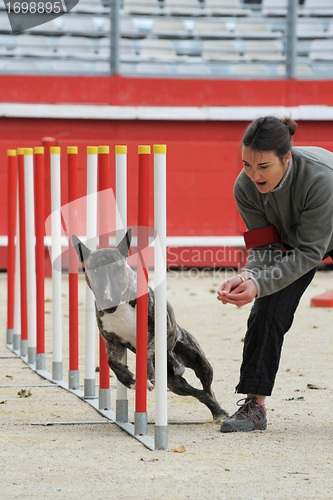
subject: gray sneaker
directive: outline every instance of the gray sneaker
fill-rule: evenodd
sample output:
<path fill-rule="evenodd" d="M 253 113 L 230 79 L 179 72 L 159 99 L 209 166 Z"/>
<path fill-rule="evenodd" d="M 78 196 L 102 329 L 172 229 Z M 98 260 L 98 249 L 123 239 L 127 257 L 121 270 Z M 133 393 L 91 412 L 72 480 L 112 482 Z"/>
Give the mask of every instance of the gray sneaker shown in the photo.
<path fill-rule="evenodd" d="M 225 433 L 232 432 L 247 432 L 255 430 L 265 430 L 267 426 L 266 409 L 264 405 L 258 404 L 256 398 L 245 398 L 238 401 L 237 405 L 241 407 L 231 416 L 223 421 L 219 432 Z"/>

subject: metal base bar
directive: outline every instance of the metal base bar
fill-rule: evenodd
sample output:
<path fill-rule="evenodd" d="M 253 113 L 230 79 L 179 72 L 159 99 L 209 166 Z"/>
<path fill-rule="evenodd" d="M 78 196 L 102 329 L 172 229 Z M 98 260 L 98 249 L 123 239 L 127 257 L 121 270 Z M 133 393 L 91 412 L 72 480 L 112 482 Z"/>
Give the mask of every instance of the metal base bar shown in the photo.
<path fill-rule="evenodd" d="M 69 370 L 68 375 L 68 385 L 69 389 L 74 390 L 78 390 L 79 388 L 79 370 Z"/>
<path fill-rule="evenodd" d="M 128 400 L 122 400 L 118 399 L 120 400 L 116 400 L 116 420 L 120 422 L 127 422 L 128 420 Z"/>
<path fill-rule="evenodd" d="M 18 351 L 20 350 L 21 340 L 21 334 L 13 333 L 13 349 L 14 351 Z"/>
<path fill-rule="evenodd" d="M 62 367 L 62 363 L 61 361 L 59 362 L 53 362 L 52 365 L 52 380 L 57 381 L 62 381 L 62 374 L 63 370 Z"/>
<path fill-rule="evenodd" d="M 91 398 L 95 398 L 95 379 L 84 379 L 84 398 L 88 399 Z"/>
<path fill-rule="evenodd" d="M 12 344 L 13 342 L 13 331 L 15 330 L 11 329 L 7 329 L 6 343 L 8 344 Z"/>
<path fill-rule="evenodd" d="M 129 435 L 133 437 L 151 451 L 155 451 L 154 439 L 148 435 L 142 435 L 135 432 L 133 423 L 116 421 L 116 414 L 111 410 L 106 410 L 99 408 L 99 401 L 96 399 L 85 399 L 84 396 L 83 391 L 78 390 L 72 391 L 68 388 L 68 384 L 62 380 L 62 362 L 53 362 L 52 371 L 52 377 L 49 371 L 43 371 L 35 372 L 42 378 L 51 382 L 55 382 L 55 386 L 60 387 L 70 392 L 84 401 L 95 409 L 102 416 L 109 420 L 109 422 L 115 424 Z M 109 392 L 109 389 L 100 389 L 100 397 L 104 391 Z M 21 357 L 22 361 L 25 362 L 27 361 L 16 353 L 18 357 Z M 197 423 L 206 423 L 204 422 L 190 422 L 190 424 Z M 10 346 L 7 347 L 14 352 Z M 74 425 L 77 422 L 73 422 Z"/>
<path fill-rule="evenodd" d="M 46 357 L 45 353 L 38 353 L 40 354 L 36 354 L 36 370 L 45 370 L 46 368 Z"/>
<path fill-rule="evenodd" d="M 147 412 L 135 412 L 134 415 L 134 431 L 135 435 L 147 436 L 147 423 L 148 422 L 147 417 Z"/>
<path fill-rule="evenodd" d="M 110 410 L 111 406 L 110 401 L 110 389 L 99 389 L 99 409 L 102 410 Z"/>
<path fill-rule="evenodd" d="M 158 450 L 167 450 L 168 448 L 168 426 L 159 426 L 155 425 L 154 433 L 155 441 L 155 449 Z"/>

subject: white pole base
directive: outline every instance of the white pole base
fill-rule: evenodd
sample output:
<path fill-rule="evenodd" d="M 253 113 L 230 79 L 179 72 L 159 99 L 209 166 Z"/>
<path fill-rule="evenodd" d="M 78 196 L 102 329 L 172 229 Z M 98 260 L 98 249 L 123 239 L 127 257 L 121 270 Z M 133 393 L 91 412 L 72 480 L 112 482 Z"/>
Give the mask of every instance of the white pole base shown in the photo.
<path fill-rule="evenodd" d="M 6 344 L 12 344 L 13 342 L 13 329 L 7 329 Z"/>
<path fill-rule="evenodd" d="M 155 425 L 154 435 L 155 443 L 155 449 L 158 450 L 167 450 L 168 448 L 168 425 L 163 426 L 159 426 Z"/>
<path fill-rule="evenodd" d="M 46 356 L 43 352 L 42 354 L 37 354 L 36 357 L 36 370 L 45 370 L 46 368 Z"/>
<path fill-rule="evenodd" d="M 95 379 L 84 379 L 84 398 L 87 399 L 93 399 L 96 397 L 95 394 Z"/>
<path fill-rule="evenodd" d="M 36 347 L 28 347 L 28 364 L 31 365 L 35 364 L 36 362 Z"/>
<path fill-rule="evenodd" d="M 143 435 L 143 436 L 147 435 L 147 412 L 135 412 L 134 415 L 134 434 L 137 435 Z"/>
<path fill-rule="evenodd" d="M 20 350 L 21 338 L 21 334 L 19 333 L 14 333 L 13 336 L 13 349 L 14 351 L 18 351 Z"/>
<path fill-rule="evenodd" d="M 69 370 L 68 375 L 68 388 L 71 390 L 79 390 L 80 386 L 79 385 L 79 370 Z"/>
<path fill-rule="evenodd" d="M 118 399 L 120 400 L 116 400 L 116 421 L 121 422 L 128 422 L 128 400 L 126 399 L 122 400 Z"/>
<path fill-rule="evenodd" d="M 111 408 L 110 399 L 110 389 L 99 389 L 99 409 L 102 410 L 110 410 Z"/>
<path fill-rule="evenodd" d="M 63 376 L 62 375 L 63 370 L 61 361 L 57 361 L 59 362 L 53 362 L 52 365 L 52 380 L 55 381 L 62 381 Z"/>
<path fill-rule="evenodd" d="M 20 343 L 20 352 L 21 356 L 27 356 L 28 354 L 28 340 L 22 340 L 21 338 Z"/>

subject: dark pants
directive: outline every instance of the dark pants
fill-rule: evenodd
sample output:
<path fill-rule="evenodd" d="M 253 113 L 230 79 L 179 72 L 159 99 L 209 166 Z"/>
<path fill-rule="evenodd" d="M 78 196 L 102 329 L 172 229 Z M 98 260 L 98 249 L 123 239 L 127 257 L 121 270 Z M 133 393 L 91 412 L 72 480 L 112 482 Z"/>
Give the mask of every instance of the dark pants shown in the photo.
<path fill-rule="evenodd" d="M 279 365 L 284 335 L 291 327 L 296 309 L 304 292 L 311 282 L 316 272 L 316 267 L 283 289 L 271 295 L 256 299 L 250 313 L 248 320 L 248 327 L 244 341 L 243 359 L 240 371 L 240 381 L 236 388 L 237 393 L 261 395 L 266 396 L 271 395 Z M 329 254 L 333 259 L 333 252 Z"/>

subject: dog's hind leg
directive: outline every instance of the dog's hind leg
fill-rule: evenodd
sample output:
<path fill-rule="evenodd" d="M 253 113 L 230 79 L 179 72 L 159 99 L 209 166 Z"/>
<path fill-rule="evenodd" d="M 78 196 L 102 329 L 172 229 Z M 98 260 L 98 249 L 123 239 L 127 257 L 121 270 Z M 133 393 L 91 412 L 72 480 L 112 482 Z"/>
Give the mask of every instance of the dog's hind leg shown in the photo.
<path fill-rule="evenodd" d="M 205 390 L 197 389 L 192 386 L 181 376 L 175 375 L 172 366 L 168 365 L 168 388 L 174 393 L 178 395 L 185 396 L 191 396 L 196 398 L 202 403 L 208 407 L 212 414 L 213 420 L 218 420 L 222 418 L 226 418 L 228 416 L 225 411 L 221 408 L 216 400 L 207 392 Z"/>
<path fill-rule="evenodd" d="M 224 418 L 228 416 L 226 412 L 221 408 L 216 399 L 211 387 L 213 379 L 213 369 L 201 348 L 193 336 L 185 330 L 181 328 L 181 337 L 177 342 L 174 348 L 175 357 L 187 367 L 193 370 L 203 386 L 203 395 L 195 391 L 198 391 L 187 383 L 186 390 L 192 390 L 193 394 L 192 395 L 208 406 L 212 413 L 214 420 Z M 182 384 L 179 380 L 178 384 Z M 182 386 L 183 390 L 186 387 Z"/>

